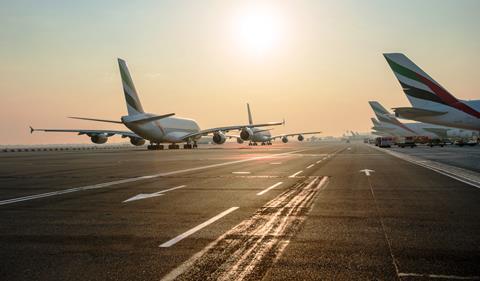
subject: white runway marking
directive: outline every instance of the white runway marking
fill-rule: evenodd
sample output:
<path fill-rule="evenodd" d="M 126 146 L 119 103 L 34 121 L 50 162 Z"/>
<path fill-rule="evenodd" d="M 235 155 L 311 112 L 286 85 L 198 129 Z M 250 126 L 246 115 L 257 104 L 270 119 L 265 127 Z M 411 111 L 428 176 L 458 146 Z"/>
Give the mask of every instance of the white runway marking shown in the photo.
<path fill-rule="evenodd" d="M 431 170 L 459 181 L 474 187 L 480 188 L 480 178 L 477 173 L 464 169 L 446 164 L 441 163 L 433 161 L 421 159 L 417 157 L 401 153 L 379 148 L 375 147 L 371 147 L 384 152 L 403 160 L 417 165 Z"/>
<path fill-rule="evenodd" d="M 297 232 L 306 218 L 306 214 L 310 209 L 317 194 L 327 186 L 328 178 L 324 177 L 319 181 L 320 176 L 313 179 L 309 179 L 285 191 L 267 203 L 254 214 L 237 225 L 206 246 L 203 250 L 199 251 L 186 261 L 178 266 L 160 280 L 165 281 L 175 280 L 179 277 L 184 280 L 261 280 L 264 273 L 263 270 L 279 259 L 288 243 Z"/>
<path fill-rule="evenodd" d="M 71 193 L 75 192 L 108 187 L 116 185 L 134 182 L 149 179 L 183 173 L 213 168 L 235 164 L 247 162 L 256 160 L 268 158 L 291 154 L 307 150 L 306 148 L 302 150 L 297 150 L 278 154 L 274 154 L 233 161 L 197 167 L 167 172 L 144 176 L 137 177 L 114 181 L 91 185 L 73 188 L 57 191 L 33 195 L 9 199 L 3 200 L 0 201 L 0 205 L 5 205 L 10 204 L 42 198 L 54 196 Z"/>
<path fill-rule="evenodd" d="M 459 280 L 480 280 L 480 276 L 462 276 L 450 275 L 430 274 L 409 273 L 398 273 L 399 278 L 400 277 L 424 277 L 436 279 L 440 279 Z"/>
<path fill-rule="evenodd" d="M 316 164 L 318 164 L 322 162 L 322 160 L 318 160 L 317 162 L 316 160 Z"/>
<path fill-rule="evenodd" d="M 289 178 L 293 178 L 297 176 L 298 175 L 304 171 L 302 170 L 300 171 L 299 171 L 289 176 Z"/>
<path fill-rule="evenodd" d="M 260 196 L 264 194 L 274 188 L 282 184 L 284 182 L 279 182 L 273 185 L 258 193 L 257 192 L 257 196 Z"/>
<path fill-rule="evenodd" d="M 279 165 L 283 163 L 281 162 L 272 162 L 269 164 L 274 165 Z"/>
<path fill-rule="evenodd" d="M 313 168 L 312 167 L 316 164 L 312 164 L 308 166 L 307 165 L 307 169 Z"/>
<path fill-rule="evenodd" d="M 232 174 L 249 174 L 252 172 L 243 171 L 240 171 L 236 172 L 232 172 Z"/>
<path fill-rule="evenodd" d="M 166 192 L 186 187 L 186 185 L 183 185 L 175 187 L 169 189 L 163 190 L 153 193 L 142 193 L 128 199 L 122 202 L 124 203 L 128 202 L 133 201 L 150 198 L 157 197 L 163 195 L 163 193 L 167 193 Z"/>
<path fill-rule="evenodd" d="M 238 209 L 240 207 L 232 207 L 215 216 L 210 219 L 191 229 L 166 242 L 160 245 L 160 247 L 169 247 L 184 239 L 189 236 L 198 231 L 211 224 L 221 218 Z"/>

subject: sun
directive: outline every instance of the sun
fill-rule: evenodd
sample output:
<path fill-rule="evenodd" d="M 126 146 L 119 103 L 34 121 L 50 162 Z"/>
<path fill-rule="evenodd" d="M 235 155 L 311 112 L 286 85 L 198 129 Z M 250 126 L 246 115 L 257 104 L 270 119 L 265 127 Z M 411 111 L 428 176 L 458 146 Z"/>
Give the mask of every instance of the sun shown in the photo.
<path fill-rule="evenodd" d="M 236 17 L 234 23 L 234 38 L 238 45 L 255 54 L 265 54 L 280 44 L 282 33 L 283 24 L 280 15 L 274 9 L 266 7 L 250 7 L 240 12 Z"/>

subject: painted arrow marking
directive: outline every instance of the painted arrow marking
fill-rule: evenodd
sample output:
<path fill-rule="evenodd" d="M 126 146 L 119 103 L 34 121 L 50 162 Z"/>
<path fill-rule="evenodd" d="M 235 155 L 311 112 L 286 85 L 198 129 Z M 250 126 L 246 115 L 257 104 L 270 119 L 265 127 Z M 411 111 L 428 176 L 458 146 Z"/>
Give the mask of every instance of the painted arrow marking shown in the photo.
<path fill-rule="evenodd" d="M 373 170 L 368 169 L 365 169 L 361 170 L 358 172 L 365 173 L 366 176 L 370 176 L 370 173 L 376 172 Z"/>
<path fill-rule="evenodd" d="M 153 193 L 142 193 L 132 197 L 122 202 L 124 203 L 139 200 L 156 197 L 164 195 L 166 192 L 186 187 L 186 185 L 183 185 L 175 187 L 169 189 L 163 190 Z"/>

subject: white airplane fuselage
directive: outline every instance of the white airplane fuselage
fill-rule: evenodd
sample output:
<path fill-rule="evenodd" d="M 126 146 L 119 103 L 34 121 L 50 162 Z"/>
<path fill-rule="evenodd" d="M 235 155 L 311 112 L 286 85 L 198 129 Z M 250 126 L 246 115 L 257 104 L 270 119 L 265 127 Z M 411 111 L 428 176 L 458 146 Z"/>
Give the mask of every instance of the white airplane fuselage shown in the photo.
<path fill-rule="evenodd" d="M 271 140 L 271 135 L 270 131 L 267 131 L 256 128 L 252 128 L 253 136 L 252 134 L 251 141 L 254 142 L 267 142 Z"/>
<path fill-rule="evenodd" d="M 469 130 L 480 131 L 480 119 L 467 113 L 457 109 L 450 106 L 409 96 L 407 96 L 410 102 L 415 108 L 419 108 L 429 110 L 441 112 L 447 112 L 442 115 L 432 116 L 428 116 L 410 117 L 408 118 L 416 121 L 428 123 L 450 127 L 459 128 Z M 480 111 L 480 100 L 473 101 L 462 101 L 467 105 L 475 110 Z"/>
<path fill-rule="evenodd" d="M 411 136 L 418 136 L 427 137 L 431 139 L 435 139 L 447 137 L 448 138 L 470 138 L 479 135 L 474 131 L 448 127 L 435 125 L 431 124 L 421 123 L 403 123 L 410 131 L 395 125 L 386 123 L 381 121 L 380 124 L 373 127 L 377 130 L 395 136 L 400 136 L 404 137 Z M 445 130 L 446 134 L 445 136 L 441 136 L 434 132 L 435 129 L 441 130 Z M 413 130 L 415 134 L 411 132 Z"/>
<path fill-rule="evenodd" d="M 184 137 L 190 134 L 199 132 L 200 128 L 196 121 L 191 119 L 175 117 L 169 117 L 153 121 L 139 122 L 133 122 L 141 115 L 141 117 L 152 117 L 156 115 L 146 113 L 145 114 L 133 115 L 122 116 L 121 120 L 126 127 L 139 136 L 154 143 L 174 143 L 185 142 Z M 200 138 L 199 136 L 191 140 L 196 140 Z"/>

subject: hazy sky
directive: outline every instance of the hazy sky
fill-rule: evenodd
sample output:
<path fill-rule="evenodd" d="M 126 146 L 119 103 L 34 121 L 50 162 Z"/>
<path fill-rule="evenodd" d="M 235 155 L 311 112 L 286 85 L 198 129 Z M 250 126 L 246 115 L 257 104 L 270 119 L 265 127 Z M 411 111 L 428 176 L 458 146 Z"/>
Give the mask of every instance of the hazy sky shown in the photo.
<path fill-rule="evenodd" d="M 464 99 L 479 99 L 478 85 L 480 58 L 480 1 L 442 1 L 438 0 L 386 1 L 177 1 L 117 1 L 0 1 L 0 83 L 1 87 L 0 144 L 37 143 L 88 142 L 88 138 L 69 134 L 37 133 L 30 135 L 28 125 L 42 128 L 86 128 L 124 129 L 122 125 L 72 120 L 65 116 L 86 116 L 117 120 L 126 113 L 116 58 L 121 57 L 127 61 L 144 108 L 148 112 L 162 114 L 174 112 L 179 116 L 195 118 L 203 128 L 247 122 L 245 103 L 250 101 L 255 122 L 286 120 L 287 126 L 275 129 L 274 133 L 308 130 L 322 130 L 324 135 L 340 135 L 346 130 L 369 131 L 371 113 L 367 100 L 378 100 L 388 108 L 409 104 L 382 56 L 382 52 L 403 52 L 457 97 Z"/>

